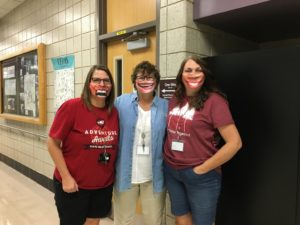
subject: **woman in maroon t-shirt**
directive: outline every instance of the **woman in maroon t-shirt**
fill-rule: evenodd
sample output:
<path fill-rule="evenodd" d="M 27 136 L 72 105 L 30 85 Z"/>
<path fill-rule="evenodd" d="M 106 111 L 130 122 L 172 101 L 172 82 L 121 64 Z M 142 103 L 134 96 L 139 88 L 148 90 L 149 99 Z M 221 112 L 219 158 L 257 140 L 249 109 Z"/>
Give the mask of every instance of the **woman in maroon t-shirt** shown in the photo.
<path fill-rule="evenodd" d="M 115 175 L 115 163 L 118 146 L 119 132 L 118 114 L 113 105 L 115 93 L 113 79 L 111 74 L 107 67 L 100 65 L 94 65 L 90 70 L 87 76 L 82 93 L 81 98 L 77 98 L 71 99 L 63 103 L 56 113 L 53 123 L 49 132 L 48 145 L 49 152 L 56 166 L 54 174 L 54 184 L 55 200 L 60 220 L 60 225 L 83 225 L 99 224 L 100 218 L 105 217 L 110 213 L 113 184 Z"/>
<path fill-rule="evenodd" d="M 214 223 L 218 198 L 221 186 L 221 175 L 220 166 L 232 158 L 242 146 L 241 138 L 232 118 L 227 102 L 222 93 L 217 89 L 209 72 L 206 68 L 204 62 L 198 57 L 193 56 L 183 60 L 176 79 L 177 83 L 174 97 L 170 100 L 167 121 L 167 136 L 164 148 L 165 172 L 167 188 L 170 196 L 171 204 L 171 210 L 176 218 L 176 224 L 187 225 L 211 225 Z M 220 135 L 225 142 L 223 146 L 219 148 Z"/>

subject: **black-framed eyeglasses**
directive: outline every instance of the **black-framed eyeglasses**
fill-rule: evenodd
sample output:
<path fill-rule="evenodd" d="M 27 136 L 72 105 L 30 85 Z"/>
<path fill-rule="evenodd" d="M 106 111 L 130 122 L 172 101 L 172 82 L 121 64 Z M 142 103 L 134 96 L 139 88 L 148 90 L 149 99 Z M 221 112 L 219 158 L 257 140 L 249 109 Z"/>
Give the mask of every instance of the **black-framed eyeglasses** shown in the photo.
<path fill-rule="evenodd" d="M 92 76 L 91 81 L 92 82 L 96 84 L 101 84 L 102 81 L 104 84 L 105 85 L 111 85 L 111 83 L 110 79 L 106 78 L 105 79 L 97 78 L 93 78 Z"/>
<path fill-rule="evenodd" d="M 144 76 L 137 76 L 136 80 L 141 81 L 146 81 L 144 80 L 153 81 L 155 80 L 155 77 L 151 75 L 146 76 L 148 75 Z"/>

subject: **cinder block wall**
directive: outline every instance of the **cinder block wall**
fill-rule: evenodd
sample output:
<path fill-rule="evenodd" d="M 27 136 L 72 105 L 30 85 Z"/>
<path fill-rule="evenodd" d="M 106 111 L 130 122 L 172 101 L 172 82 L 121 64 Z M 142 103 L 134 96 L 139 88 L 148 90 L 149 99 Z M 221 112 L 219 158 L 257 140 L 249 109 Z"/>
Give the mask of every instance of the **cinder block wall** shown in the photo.
<path fill-rule="evenodd" d="M 194 54 L 202 56 L 212 56 L 232 52 L 243 51 L 258 48 L 258 44 L 237 37 L 204 25 L 196 24 L 193 20 L 193 0 L 161 0 L 160 15 L 160 34 L 159 32 L 160 40 L 159 65 L 162 76 L 171 77 L 176 76 L 179 67 L 182 60 L 189 55 Z"/>
<path fill-rule="evenodd" d="M 17 51 L 21 51 L 27 48 L 36 46 L 39 42 L 46 44 L 46 65 L 47 87 L 47 126 L 42 126 L 29 124 L 7 120 L 0 119 L 0 153 L 4 156 L 14 160 L 27 167 L 51 179 L 53 175 L 54 165 L 47 151 L 46 144 L 46 137 L 54 116 L 53 103 L 53 91 L 54 73 L 50 58 L 63 56 L 71 54 L 75 55 L 75 97 L 80 96 L 86 74 L 92 64 L 97 63 L 97 36 L 96 25 L 98 20 L 96 14 L 96 0 L 28 0 L 0 20 L 0 58 Z M 20 131 L 21 129 L 33 133 L 31 134 Z M 13 128 L 20 129 L 19 131 Z"/>

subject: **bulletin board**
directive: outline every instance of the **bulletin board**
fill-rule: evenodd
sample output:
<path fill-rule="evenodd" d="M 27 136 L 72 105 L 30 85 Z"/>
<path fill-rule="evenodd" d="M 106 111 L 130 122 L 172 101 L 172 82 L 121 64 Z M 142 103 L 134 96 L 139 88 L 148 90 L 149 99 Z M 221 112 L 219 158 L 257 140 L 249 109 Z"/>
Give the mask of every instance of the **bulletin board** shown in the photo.
<path fill-rule="evenodd" d="M 1 77 L 0 81 L 1 85 L 0 102 L 1 100 L 0 109 L 0 117 L 7 119 L 36 124 L 46 124 L 46 111 L 45 104 L 46 100 L 45 69 L 45 44 L 40 44 L 34 48 L 27 49 L 21 52 L 0 59 Z"/>

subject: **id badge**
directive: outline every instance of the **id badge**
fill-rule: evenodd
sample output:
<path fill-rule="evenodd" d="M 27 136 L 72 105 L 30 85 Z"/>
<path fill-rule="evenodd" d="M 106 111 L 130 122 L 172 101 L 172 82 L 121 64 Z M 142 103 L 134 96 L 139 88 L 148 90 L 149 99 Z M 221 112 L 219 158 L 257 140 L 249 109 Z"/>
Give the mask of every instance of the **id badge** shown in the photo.
<path fill-rule="evenodd" d="M 137 154 L 140 155 L 149 155 L 150 153 L 150 151 L 149 146 L 143 146 L 139 145 L 138 147 L 137 145 Z"/>
<path fill-rule="evenodd" d="M 171 150 L 176 151 L 184 152 L 183 151 L 184 147 L 184 143 L 181 141 L 177 140 L 173 140 L 171 144 Z"/>

